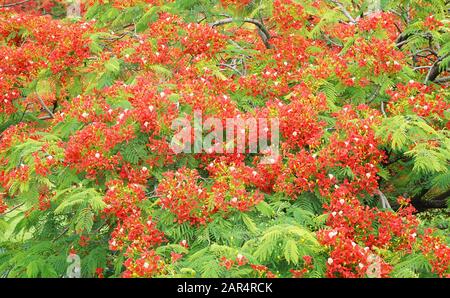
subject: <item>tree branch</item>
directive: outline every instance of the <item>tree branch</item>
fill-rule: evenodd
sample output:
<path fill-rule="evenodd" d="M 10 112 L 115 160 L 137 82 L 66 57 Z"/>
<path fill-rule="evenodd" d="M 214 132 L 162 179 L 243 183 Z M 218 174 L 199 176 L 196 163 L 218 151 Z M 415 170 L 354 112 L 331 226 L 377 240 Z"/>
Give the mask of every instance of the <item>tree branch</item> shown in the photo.
<path fill-rule="evenodd" d="M 241 76 L 243 76 L 243 73 L 237 69 L 237 68 L 232 65 L 227 64 L 223 63 L 221 63 L 217 65 L 220 66 L 228 68 L 236 72 Z"/>
<path fill-rule="evenodd" d="M 0 8 L 5 8 L 17 6 L 23 4 L 24 4 L 31 1 L 32 0 L 24 0 L 24 1 L 13 3 L 6 4 L 0 5 Z"/>
<path fill-rule="evenodd" d="M 448 207 L 446 199 L 450 196 L 450 190 L 448 190 L 441 194 L 437 196 L 430 199 L 426 199 L 424 198 L 427 193 L 428 193 L 429 189 L 425 188 L 418 194 L 412 198 L 411 202 L 412 204 L 418 212 L 422 212 L 427 210 L 430 209 L 443 209 Z"/>
<path fill-rule="evenodd" d="M 439 57 L 435 62 L 429 71 L 426 78 L 425 79 L 424 84 L 425 84 L 430 81 L 433 82 L 434 82 L 439 75 L 442 71 L 442 70 L 440 67 L 440 62 L 445 59 L 448 55 L 444 55 L 446 56 Z"/>
<path fill-rule="evenodd" d="M 387 115 L 385 111 L 384 105 L 384 101 L 381 101 L 380 106 L 381 111 L 382 113 L 385 118 L 387 117 Z"/>
<path fill-rule="evenodd" d="M 377 192 L 378 196 L 379 195 L 383 210 L 384 209 L 392 209 L 392 208 L 388 200 L 384 194 L 382 193 L 380 189 L 378 189 Z"/>
<path fill-rule="evenodd" d="M 437 196 L 432 199 L 434 201 L 439 201 L 447 199 L 449 196 L 450 198 L 450 190 L 448 190 L 443 193 Z"/>
<path fill-rule="evenodd" d="M 36 93 L 36 94 L 40 103 L 42 107 L 48 114 L 51 118 L 54 118 L 54 115 L 52 111 L 47 107 L 45 103 L 37 92 Z"/>
<path fill-rule="evenodd" d="M 356 24 L 357 22 L 351 15 L 347 10 L 342 3 L 336 0 L 329 0 L 333 3 L 339 8 L 344 15 L 348 18 L 351 23 Z"/>
<path fill-rule="evenodd" d="M 427 49 L 423 49 L 416 51 L 416 52 L 409 55 L 410 56 L 415 56 L 425 52 L 429 52 L 429 55 L 423 56 L 426 57 L 430 55 L 433 55 L 437 57 L 438 57 L 438 53 L 432 49 L 430 48 L 425 48 Z"/>
<path fill-rule="evenodd" d="M 427 74 L 426 79 L 425 77 L 424 84 L 425 84 L 430 81 L 434 81 L 434 80 L 439 74 L 440 73 L 439 68 L 439 61 L 436 61 L 432 66 Z"/>
<path fill-rule="evenodd" d="M 268 42 L 271 37 L 271 36 L 269 32 L 263 24 L 259 21 L 255 19 L 248 18 L 244 18 L 242 21 L 246 23 L 250 23 L 256 26 L 257 27 L 261 37 L 267 49 L 272 48 L 272 45 Z M 240 20 L 236 20 L 230 17 L 208 24 L 213 28 L 222 25 L 228 24 Z"/>
<path fill-rule="evenodd" d="M 69 231 L 70 226 L 69 228 L 69 226 L 65 228 L 57 237 L 52 240 L 52 242 L 55 242 L 56 241 Z"/>
<path fill-rule="evenodd" d="M 404 45 L 410 41 L 410 39 L 409 38 L 414 35 L 412 34 L 400 34 L 397 39 L 396 42 L 396 47 L 399 49 L 401 49 L 403 45 Z"/>
<path fill-rule="evenodd" d="M 445 83 L 450 81 L 450 76 L 445 77 L 434 80 L 436 81 L 433 82 L 438 83 Z"/>
<path fill-rule="evenodd" d="M 19 208 L 23 206 L 25 203 L 22 203 L 5 212 L 0 216 L 5 216 L 6 214 L 10 213 Z"/>

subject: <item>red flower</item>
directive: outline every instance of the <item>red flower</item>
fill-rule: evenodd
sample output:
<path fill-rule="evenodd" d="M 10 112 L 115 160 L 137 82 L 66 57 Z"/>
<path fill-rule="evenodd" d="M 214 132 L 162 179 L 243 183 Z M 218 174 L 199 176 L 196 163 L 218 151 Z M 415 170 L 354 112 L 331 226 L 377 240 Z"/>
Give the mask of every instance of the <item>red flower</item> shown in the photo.
<path fill-rule="evenodd" d="M 223 266 L 228 270 L 230 270 L 233 266 L 235 262 L 233 260 L 229 259 L 225 258 L 227 257 L 223 257 L 220 259 L 221 261 L 219 265 L 222 266 Z"/>
<path fill-rule="evenodd" d="M 96 268 L 96 273 L 98 278 L 104 278 L 103 272 L 103 268 Z"/>
<path fill-rule="evenodd" d="M 183 257 L 183 256 L 184 255 L 180 254 L 174 252 L 171 252 L 171 259 L 172 263 L 174 263 Z"/>

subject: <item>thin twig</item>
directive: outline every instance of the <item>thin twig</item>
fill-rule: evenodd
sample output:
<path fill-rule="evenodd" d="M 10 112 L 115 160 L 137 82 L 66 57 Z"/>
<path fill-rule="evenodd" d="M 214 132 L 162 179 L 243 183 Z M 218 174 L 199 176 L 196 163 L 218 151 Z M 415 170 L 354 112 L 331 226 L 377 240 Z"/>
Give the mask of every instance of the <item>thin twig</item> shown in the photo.
<path fill-rule="evenodd" d="M 342 3 L 336 0 L 331 0 L 332 4 L 333 2 L 349 20 L 351 23 L 356 24 L 357 22 L 351 15 L 347 10 Z"/>
<path fill-rule="evenodd" d="M 368 103 L 369 102 L 370 103 L 371 102 L 378 96 L 381 89 L 381 85 L 377 85 L 376 89 L 369 99 Z"/>
<path fill-rule="evenodd" d="M 6 4 L 0 5 L 0 8 L 6 8 L 16 6 L 23 4 L 24 4 L 31 1 L 32 0 L 24 0 L 24 1 L 13 3 Z"/>
<path fill-rule="evenodd" d="M 326 34 L 324 34 L 325 39 L 330 43 L 333 45 L 340 47 L 343 47 L 343 45 L 338 43 L 333 40 Z"/>
<path fill-rule="evenodd" d="M 391 207 L 389 202 L 386 197 L 381 191 L 382 190 L 378 189 L 377 192 L 380 198 L 380 200 L 382 204 L 382 208 L 385 209 L 392 209 L 392 207 Z"/>
<path fill-rule="evenodd" d="M 52 240 L 52 242 L 54 242 L 58 240 L 60 238 L 65 234 L 67 233 L 70 227 L 69 226 L 65 228 L 62 232 L 62 233 Z"/>
<path fill-rule="evenodd" d="M 240 71 L 235 67 L 234 67 L 231 65 L 223 63 L 222 63 L 217 66 L 220 66 L 225 67 L 230 69 L 236 72 L 241 76 L 243 76 L 243 73 Z"/>
<path fill-rule="evenodd" d="M 250 23 L 256 26 L 259 30 L 262 39 L 267 49 L 268 48 L 272 48 L 272 47 L 269 43 L 271 36 L 269 32 L 265 26 L 259 21 L 254 19 L 249 18 L 245 18 L 241 20 L 241 21 L 245 23 Z M 213 28 L 218 26 L 227 24 L 240 20 L 237 20 L 231 17 L 213 22 L 209 24 Z"/>
<path fill-rule="evenodd" d="M 422 49 L 416 52 L 409 55 L 411 58 L 411 56 L 415 56 L 425 52 L 429 52 L 431 54 L 435 56 L 438 56 L 438 52 L 437 54 L 434 50 L 428 48 L 426 49 Z M 428 54 L 427 56 L 429 56 Z"/>
<path fill-rule="evenodd" d="M 445 77 L 434 80 L 436 81 L 433 82 L 438 83 L 445 83 L 450 81 L 450 76 Z"/>
<path fill-rule="evenodd" d="M 381 101 L 381 109 L 382 113 L 386 119 L 387 116 L 384 108 L 384 101 Z"/>
<path fill-rule="evenodd" d="M 26 203 L 22 203 L 18 205 L 7 211 L 2 214 L 2 216 L 4 216 L 9 213 L 10 213 L 24 205 Z"/>
<path fill-rule="evenodd" d="M 440 66 L 440 62 L 450 55 L 447 54 L 447 55 L 440 57 L 437 59 L 430 69 L 424 81 L 424 84 L 426 84 L 430 81 L 435 81 L 435 80 L 439 75 L 441 72 Z"/>
<path fill-rule="evenodd" d="M 415 71 L 423 69 L 428 69 L 432 67 L 433 66 L 418 66 L 420 67 L 415 67 L 413 70 Z"/>
<path fill-rule="evenodd" d="M 21 122 L 22 122 L 29 107 L 30 103 L 27 103 L 27 104 L 21 116 L 20 121 Z"/>
<path fill-rule="evenodd" d="M 36 93 L 36 94 L 40 103 L 42 107 L 48 114 L 51 118 L 54 118 L 54 115 L 52 111 L 48 108 L 43 100 L 37 92 Z"/>

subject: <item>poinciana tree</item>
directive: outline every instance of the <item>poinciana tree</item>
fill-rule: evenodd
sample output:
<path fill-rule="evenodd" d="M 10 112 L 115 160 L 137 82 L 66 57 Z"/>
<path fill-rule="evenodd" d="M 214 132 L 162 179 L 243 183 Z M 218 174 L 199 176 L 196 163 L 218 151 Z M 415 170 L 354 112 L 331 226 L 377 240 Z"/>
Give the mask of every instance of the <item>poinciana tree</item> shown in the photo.
<path fill-rule="evenodd" d="M 91 277 L 420 277 L 448 277 L 450 263 L 448 201 L 450 194 L 449 83 L 450 42 L 448 1 L 324 1 L 265 0 L 89 1 L 81 2 L 81 18 L 65 18 L 65 1 L 15 1 L 0 3 L 0 133 L 0 274 L 10 277 L 64 277 L 69 253 L 81 257 L 82 276 Z M 195 154 L 175 153 L 170 145 L 175 132 L 170 125 L 179 117 L 191 119 L 194 110 L 218 119 L 278 118 L 281 154 L 269 164 L 260 163 L 261 154 L 204 152 Z"/>

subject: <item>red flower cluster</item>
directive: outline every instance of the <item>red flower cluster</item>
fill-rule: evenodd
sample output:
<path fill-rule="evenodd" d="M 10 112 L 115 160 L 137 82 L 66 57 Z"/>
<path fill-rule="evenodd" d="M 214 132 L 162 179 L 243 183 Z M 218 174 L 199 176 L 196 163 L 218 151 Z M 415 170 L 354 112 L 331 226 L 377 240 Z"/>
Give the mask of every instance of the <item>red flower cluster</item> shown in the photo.
<path fill-rule="evenodd" d="M 307 16 L 304 12 L 304 8 L 301 4 L 291 0 L 275 0 L 273 4 L 277 9 L 275 10 L 272 18 L 273 22 L 277 24 L 279 30 L 284 31 L 297 30 L 302 28 L 307 21 Z"/>
<path fill-rule="evenodd" d="M 142 253 L 140 257 L 136 261 L 130 258 L 125 261 L 124 264 L 127 269 L 122 276 L 126 278 L 137 277 L 151 277 L 155 275 L 160 272 L 161 272 L 162 268 L 162 263 L 161 258 L 154 250 L 150 250 Z"/>
<path fill-rule="evenodd" d="M 242 254 L 238 254 L 235 260 L 226 258 L 224 255 L 222 258 L 221 256 L 219 265 L 224 267 L 228 270 L 232 269 L 233 266 L 238 266 L 236 267 L 245 266 L 247 263 L 248 265 L 248 259 L 244 256 Z"/>
<path fill-rule="evenodd" d="M 8 208 L 7 204 L 4 201 L 3 195 L 0 195 L 0 214 L 3 214 Z"/>
<path fill-rule="evenodd" d="M 52 201 L 58 186 L 50 186 L 65 167 L 76 171 L 77 178 L 104 192 L 105 207 L 94 220 L 103 219 L 108 227 L 109 249 L 126 257 L 124 277 L 148 277 L 164 274 L 186 262 L 176 250 L 164 255 L 156 249 L 168 242 L 172 245 L 180 240 L 165 235 L 158 215 L 173 215 L 175 225 L 190 223 L 190 229 L 204 228 L 218 218 L 233 218 L 235 213 L 243 212 L 262 220 L 266 219 L 251 210 L 264 200 L 285 200 L 284 195 L 297 200 L 302 193 L 313 193 L 325 201 L 326 227 L 316 234 L 327 254 L 326 277 L 387 277 L 392 269 L 386 257 L 391 253 L 407 254 L 418 250 L 424 253 L 437 275 L 448 276 L 450 252 L 442 239 L 432 236 L 429 230 L 421 237 L 414 209 L 406 198 L 399 198 L 400 208 L 395 212 L 369 207 L 363 202 L 379 194 L 380 167 L 387 158 L 374 131 L 383 120 L 376 104 L 385 93 L 391 97 L 386 112 L 394 115 L 414 113 L 437 123 L 449 107 L 445 90 L 412 81 L 392 88 L 381 82 L 386 77 L 398 83 L 399 73 L 410 58 L 396 46 L 398 16 L 383 12 L 357 18 L 357 22 L 321 23 L 321 14 L 333 4 L 320 1 L 298 3 L 292 0 L 275 0 L 272 17 L 262 20 L 270 30 L 271 38 L 264 43 L 253 25 L 232 23 L 212 29 L 208 22 L 185 23 L 181 17 L 159 10 L 160 0 L 128 0 L 123 1 L 97 1 L 113 12 L 138 5 L 140 10 L 154 9 L 155 17 L 145 32 L 134 31 L 127 26 L 117 33 L 94 29 L 92 23 L 74 22 L 70 24 L 47 17 L 1 12 L 0 17 L 0 90 L 0 113 L 5 120 L 19 109 L 24 115 L 55 116 L 44 123 L 11 125 L 0 135 L 0 214 L 7 210 L 6 204 L 20 196 L 23 186 L 35 188 L 34 205 L 24 213 L 27 217 L 34 209 L 49 213 L 60 202 Z M 192 110 L 221 119 L 277 118 L 280 122 L 280 155 L 270 164 L 259 164 L 262 156 L 235 152 L 228 154 L 174 155 L 170 147 L 172 121 L 178 117 L 193 118 Z M 259 277 L 277 277 L 263 264 L 251 264 L 244 255 L 220 257 L 219 264 L 229 270 L 252 268 Z M 304 277 L 321 259 L 304 256 L 303 261 L 289 272 L 295 277 Z M 229 8 L 232 13 L 248 5 L 251 1 L 222 0 L 213 9 Z M 23 143 L 36 143 L 37 148 L 12 159 L 11 149 Z M 364 101 L 371 88 L 382 85 L 368 105 L 348 104 Z M 429 16 L 422 25 L 432 30 L 441 27 L 442 23 Z M 100 35 L 90 35 L 97 51 L 90 52 L 85 34 L 95 31 Z M 87 235 L 82 235 L 77 245 L 86 249 L 92 242 Z M 287 267 L 272 270 L 281 276 L 289 275 Z M 189 237 L 194 250 L 203 244 Z M 103 268 L 97 268 L 96 275 L 104 276 Z M 46 112 L 41 101 L 55 112 Z M 187 240 L 182 240 L 179 245 L 189 248 Z M 247 136 L 248 130 L 242 129 L 238 134 Z M 43 138 L 43 134 L 54 134 L 54 138 Z"/>
<path fill-rule="evenodd" d="M 0 86 L 4 92 L 0 97 L 0 112 L 10 114 L 17 110 L 13 103 L 23 95 L 20 87 L 24 87 L 35 79 L 43 68 L 49 68 L 55 77 L 51 77 L 47 80 L 57 79 L 61 85 L 69 84 L 66 80 L 68 73 L 83 62 L 89 55 L 89 49 L 83 35 L 91 30 L 92 23 L 78 23 L 70 25 L 50 18 L 28 14 L 1 14 L 0 19 L 0 37 L 7 42 L 0 47 Z M 30 94 L 28 99 L 19 103 L 25 107 L 31 105 L 38 106 L 35 94 Z M 43 98 L 48 103 L 52 103 L 52 94 L 49 98 Z M 59 94 L 63 97 L 68 94 Z"/>
<path fill-rule="evenodd" d="M 445 99 L 444 95 L 437 93 L 430 87 L 419 82 L 411 81 L 406 84 L 397 84 L 396 89 L 394 90 L 388 90 L 386 93 L 390 96 L 390 100 L 387 106 L 389 111 L 395 115 L 413 111 L 412 112 L 422 117 L 428 117 L 432 115 L 436 115 L 444 119 L 444 112 L 450 108 L 450 103 Z"/>
<path fill-rule="evenodd" d="M 107 204 L 103 211 L 106 214 L 114 214 L 118 219 L 122 220 L 126 220 L 130 216 L 138 214 L 140 210 L 137 206 L 137 204 L 145 199 L 145 193 L 143 187 L 139 185 L 135 184 L 131 184 L 125 185 L 124 181 L 118 180 L 113 180 L 108 182 L 106 186 L 108 187 L 103 201 Z"/>
<path fill-rule="evenodd" d="M 176 215 L 176 219 L 179 223 L 188 222 L 192 224 L 203 224 L 207 223 L 212 215 L 218 212 L 222 212 L 226 213 L 233 210 L 246 211 L 263 200 L 263 195 L 257 191 L 250 191 L 246 189 L 251 183 L 245 180 L 246 169 L 222 163 L 214 164 L 212 161 L 206 169 L 211 170 L 211 178 L 215 180 L 209 191 L 206 184 L 198 181 L 201 178 L 196 170 L 190 170 L 183 167 L 176 172 L 169 171 L 165 173 L 163 178 L 157 188 L 157 193 L 160 198 L 159 204 L 164 209 L 168 209 L 172 213 Z"/>
<path fill-rule="evenodd" d="M 157 189 L 157 193 L 160 197 L 159 205 L 164 209 L 167 209 L 176 215 L 176 219 L 179 223 L 188 222 L 192 224 L 204 224 L 208 220 L 210 215 L 209 204 L 209 196 L 206 189 L 203 184 L 198 182 L 200 177 L 196 170 L 192 170 L 183 168 L 175 172 L 166 172 Z"/>
<path fill-rule="evenodd" d="M 412 214 L 415 210 L 404 200 L 402 201 L 405 207 L 401 209 L 396 213 L 363 206 L 358 200 L 346 195 L 350 189 L 341 185 L 335 193 L 329 204 L 324 204 L 329 216 L 327 224 L 332 230 L 324 230 L 319 233 L 320 241 L 331 248 L 330 259 L 328 260 L 327 275 L 337 277 L 361 277 L 372 274 L 372 268 L 378 268 L 375 273 L 377 277 L 387 276 L 392 268 L 376 254 L 376 249 L 387 249 L 395 251 L 411 251 L 413 246 L 416 241 L 418 221 Z M 376 264 L 370 264 L 376 257 Z"/>
<path fill-rule="evenodd" d="M 181 42 L 185 48 L 184 53 L 192 55 L 192 56 L 203 55 L 206 57 L 211 57 L 217 53 L 224 45 L 226 40 L 225 36 L 219 33 L 216 29 L 212 28 L 208 25 L 190 23 L 184 26 L 187 33 L 187 35 L 181 39 Z"/>
<path fill-rule="evenodd" d="M 117 145 L 131 138 L 132 136 L 132 128 L 127 126 L 119 125 L 115 127 L 109 127 L 103 123 L 95 122 L 90 124 L 72 136 L 65 147 L 65 161 L 67 165 L 79 171 L 86 171 L 89 176 L 95 176 L 99 171 L 110 170 L 114 170 L 121 159 L 120 154 L 110 155 L 107 153 Z"/>
<path fill-rule="evenodd" d="M 124 263 L 126 270 L 123 274 L 124 277 L 130 277 L 134 276 L 145 277 L 149 277 L 156 273 L 161 269 L 160 258 L 153 249 L 166 241 L 164 234 L 156 228 L 156 224 L 150 216 L 143 222 L 141 214 L 141 210 L 138 206 L 138 202 L 145 200 L 145 194 L 141 186 L 134 184 L 125 185 L 121 180 L 108 182 L 108 189 L 104 201 L 107 205 L 103 212 L 106 214 L 114 214 L 118 220 L 117 225 L 111 235 L 109 246 L 112 251 L 125 251 L 124 255 L 128 258 Z"/>
<path fill-rule="evenodd" d="M 312 269 L 314 268 L 313 261 L 312 257 L 307 255 L 305 256 L 303 256 L 303 268 L 299 270 L 297 269 L 291 269 L 290 271 L 292 275 L 293 278 L 301 278 Z"/>
<path fill-rule="evenodd" d="M 432 266 L 432 270 L 441 277 L 445 277 L 450 278 L 450 247 L 445 244 L 444 240 L 438 237 L 433 236 L 431 230 L 427 229 L 424 234 L 421 238 L 422 242 L 422 246 L 421 249 L 425 256 L 429 261 Z"/>
<path fill-rule="evenodd" d="M 208 165 L 207 169 L 210 173 L 210 177 L 215 180 L 212 186 L 212 191 L 211 195 L 214 200 L 215 206 L 214 210 L 221 210 L 225 212 L 236 210 L 243 212 L 248 211 L 253 206 L 263 201 L 264 195 L 257 190 L 250 190 L 252 177 L 254 177 L 253 170 L 251 176 L 247 176 L 246 167 L 242 168 L 233 163 L 227 164 L 220 162 L 215 163 L 213 162 Z"/>
<path fill-rule="evenodd" d="M 274 278 L 276 278 L 276 275 L 270 271 L 268 267 L 264 266 L 265 265 L 250 264 L 251 268 L 257 273 L 259 277 Z"/>
<path fill-rule="evenodd" d="M 341 77 L 342 81 L 349 86 L 353 86 L 357 81 L 362 87 L 366 84 L 360 80 L 371 75 L 378 76 L 382 74 L 394 74 L 399 72 L 402 68 L 402 61 L 404 58 L 404 54 L 395 48 L 391 41 L 387 39 L 378 40 L 374 37 L 369 40 L 361 38 L 355 41 L 354 46 L 349 49 L 338 62 L 336 66 L 336 74 Z M 359 68 L 360 77 L 354 77 L 351 75 L 355 73 L 354 68 Z"/>
<path fill-rule="evenodd" d="M 247 5 L 252 1 L 250 0 L 220 0 L 221 4 L 226 8 L 230 6 L 237 7 L 237 8 L 241 8 Z"/>
<path fill-rule="evenodd" d="M 435 30 L 440 27 L 444 26 L 444 23 L 438 20 L 432 15 L 431 15 L 426 18 L 424 23 L 423 26 L 429 30 L 431 31 Z"/>

